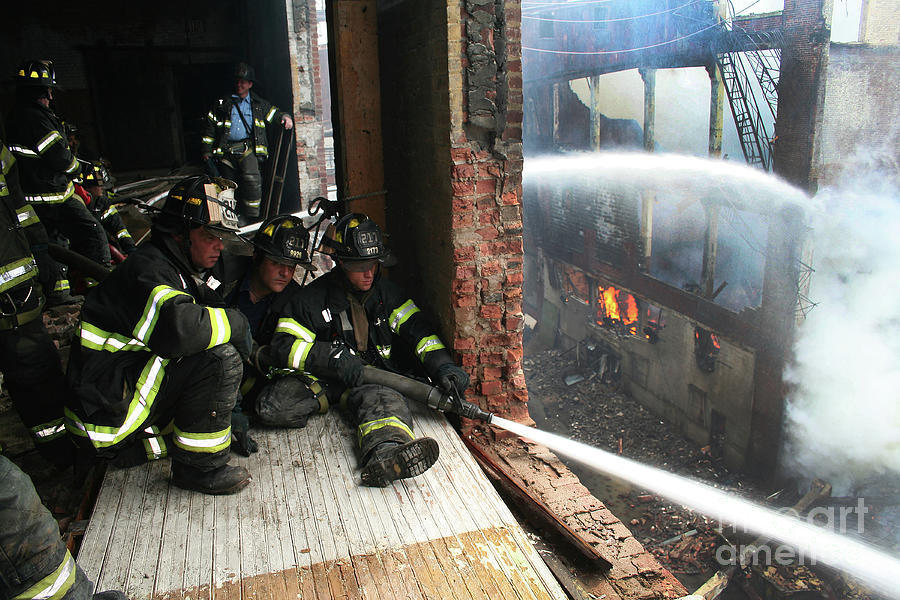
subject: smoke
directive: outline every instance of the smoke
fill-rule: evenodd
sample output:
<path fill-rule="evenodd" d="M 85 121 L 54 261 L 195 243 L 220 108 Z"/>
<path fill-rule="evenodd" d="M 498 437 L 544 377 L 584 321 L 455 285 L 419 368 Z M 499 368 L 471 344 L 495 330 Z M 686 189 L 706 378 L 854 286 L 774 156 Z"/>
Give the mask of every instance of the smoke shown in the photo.
<path fill-rule="evenodd" d="M 850 160 L 853 167 L 844 171 L 858 174 L 816 194 L 812 216 L 813 272 L 809 296 L 817 304 L 799 328 L 793 363 L 786 372 L 786 380 L 793 385 L 786 412 L 787 445 L 784 460 L 787 469 L 803 476 L 829 479 L 838 493 L 860 492 L 886 476 L 893 480 L 900 478 L 900 291 L 900 188 L 891 155 L 870 154 L 867 160 Z"/>

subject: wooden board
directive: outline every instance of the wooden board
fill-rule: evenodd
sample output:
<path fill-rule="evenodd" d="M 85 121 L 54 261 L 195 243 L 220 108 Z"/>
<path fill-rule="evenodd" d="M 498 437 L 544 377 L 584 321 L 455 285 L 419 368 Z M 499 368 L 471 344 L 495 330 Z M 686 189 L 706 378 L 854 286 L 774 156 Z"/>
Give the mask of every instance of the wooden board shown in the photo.
<path fill-rule="evenodd" d="M 443 415 L 414 406 L 416 433 L 438 439 L 442 454 L 434 467 L 420 477 L 399 481 L 384 489 L 359 486 L 354 432 L 337 412 L 313 417 L 304 429 L 265 429 L 252 431 L 261 451 L 247 459 L 232 455 L 232 462 L 246 466 L 254 476 L 251 485 L 236 496 L 212 497 L 171 487 L 169 460 L 128 469 L 109 468 L 77 559 L 99 590 L 121 589 L 133 600 L 156 599 L 409 599 L 462 600 L 470 598 L 524 600 L 562 599 L 566 596 L 510 512 Z"/>

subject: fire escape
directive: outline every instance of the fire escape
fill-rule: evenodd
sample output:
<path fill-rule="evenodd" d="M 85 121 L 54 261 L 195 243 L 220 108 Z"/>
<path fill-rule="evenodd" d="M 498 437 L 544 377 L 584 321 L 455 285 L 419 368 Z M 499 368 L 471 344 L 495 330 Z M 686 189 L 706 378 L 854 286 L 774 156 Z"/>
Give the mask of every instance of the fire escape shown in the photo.
<path fill-rule="evenodd" d="M 761 103 L 769 109 L 773 124 L 777 109 L 777 88 L 783 39 L 780 31 L 751 32 L 735 27 L 722 33 L 716 52 L 716 60 L 721 72 L 726 93 L 728 97 L 744 156 L 748 164 L 759 167 L 767 171 L 772 169 L 774 130 L 771 135 L 760 107 Z"/>

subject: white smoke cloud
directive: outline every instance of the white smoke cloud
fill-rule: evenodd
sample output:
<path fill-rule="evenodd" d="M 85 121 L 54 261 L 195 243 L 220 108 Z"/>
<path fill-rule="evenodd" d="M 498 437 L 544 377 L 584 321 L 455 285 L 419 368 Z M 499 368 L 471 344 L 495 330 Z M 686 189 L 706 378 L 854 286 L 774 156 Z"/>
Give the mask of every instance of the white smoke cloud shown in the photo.
<path fill-rule="evenodd" d="M 857 175 L 815 195 L 813 214 L 813 272 L 809 296 L 817 304 L 798 331 L 794 360 L 785 377 L 795 387 L 787 404 L 785 429 L 788 443 L 784 457 L 787 468 L 804 477 L 820 477 L 829 480 L 840 494 L 869 487 L 885 474 L 895 481 L 900 475 L 900 195 L 896 164 L 878 160 L 886 155 L 870 154 L 866 161 L 850 160 Z"/>

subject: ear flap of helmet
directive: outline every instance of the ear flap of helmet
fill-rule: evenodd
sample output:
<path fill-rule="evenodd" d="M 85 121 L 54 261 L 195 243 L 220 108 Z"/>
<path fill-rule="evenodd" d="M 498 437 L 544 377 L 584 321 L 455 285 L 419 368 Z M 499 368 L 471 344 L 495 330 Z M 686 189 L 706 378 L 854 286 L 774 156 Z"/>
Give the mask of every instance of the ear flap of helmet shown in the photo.
<path fill-rule="evenodd" d="M 274 217 L 262 225 L 254 238 L 253 243 L 257 249 L 277 262 L 286 262 L 300 266 L 307 270 L 316 270 L 311 263 L 309 253 L 309 235 L 301 220 L 293 215 L 283 215 Z"/>

